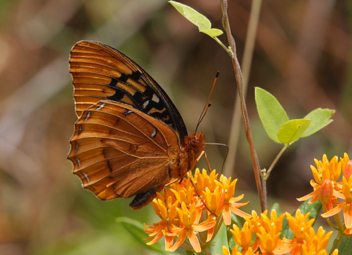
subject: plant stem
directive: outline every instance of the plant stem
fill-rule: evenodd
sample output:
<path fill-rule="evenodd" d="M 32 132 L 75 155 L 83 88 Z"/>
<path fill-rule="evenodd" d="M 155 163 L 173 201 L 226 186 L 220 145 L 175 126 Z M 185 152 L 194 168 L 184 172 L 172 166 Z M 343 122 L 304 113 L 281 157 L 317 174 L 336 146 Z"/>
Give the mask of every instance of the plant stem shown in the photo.
<path fill-rule="evenodd" d="M 244 96 L 243 85 L 244 83 L 240 65 L 237 58 L 235 39 L 232 37 L 230 25 L 227 12 L 228 5 L 227 0 L 220 0 L 222 10 L 223 18 L 223 25 L 227 35 L 227 39 L 233 53 L 232 62 L 234 69 L 238 91 L 241 103 L 241 110 L 244 126 L 245 133 L 250 149 L 255 178 L 258 193 L 261 205 L 262 211 L 265 211 L 267 206 L 266 203 L 266 199 L 263 195 L 260 178 L 260 168 L 259 163 L 256 152 L 254 148 L 247 110 Z"/>
<path fill-rule="evenodd" d="M 252 0 L 252 3 L 249 20 L 248 29 L 245 41 L 243 57 L 241 62 L 243 75 L 244 85 L 243 84 L 244 97 L 246 97 L 247 87 L 249 80 L 253 55 L 257 32 L 257 29 L 259 21 L 262 0 Z M 230 176 L 235 166 L 237 152 L 238 148 L 238 144 L 241 131 L 240 127 L 241 123 L 241 118 L 240 99 L 237 93 L 236 97 L 232 119 L 228 145 L 232 155 L 232 157 L 228 157 L 224 171 L 225 176 Z"/>
<path fill-rule="evenodd" d="M 268 177 L 270 174 L 273 168 L 276 164 L 279 159 L 283 153 L 288 147 L 289 146 L 284 145 L 284 146 L 281 150 L 276 157 L 267 171 L 266 179 L 267 177 L 268 179 Z"/>
<path fill-rule="evenodd" d="M 338 235 L 335 240 L 334 244 L 331 250 L 330 254 L 332 254 L 333 251 L 338 248 L 338 247 L 342 240 L 344 236 L 343 232 L 339 231 L 338 230 Z"/>

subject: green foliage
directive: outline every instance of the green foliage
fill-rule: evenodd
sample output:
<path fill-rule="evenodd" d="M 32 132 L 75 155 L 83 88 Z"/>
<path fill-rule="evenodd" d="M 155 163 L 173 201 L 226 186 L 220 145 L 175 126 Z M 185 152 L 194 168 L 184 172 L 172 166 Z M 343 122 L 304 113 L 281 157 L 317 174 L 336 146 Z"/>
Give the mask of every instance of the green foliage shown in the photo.
<path fill-rule="evenodd" d="M 271 210 L 275 210 L 278 216 L 281 216 L 282 212 L 280 206 L 280 204 L 278 203 L 274 203 L 271 209 Z"/>
<path fill-rule="evenodd" d="M 121 224 L 134 238 L 137 241 L 147 248 L 151 250 L 156 251 L 160 253 L 167 254 L 162 246 L 160 242 L 158 242 L 152 245 L 145 245 L 145 241 L 143 240 L 147 237 L 145 232 L 144 229 L 145 228 L 143 224 L 138 221 L 125 217 L 120 217 L 116 219 L 116 222 Z"/>
<path fill-rule="evenodd" d="M 312 120 L 308 128 L 301 137 L 306 137 L 311 135 L 323 128 L 333 121 L 334 120 L 330 119 L 334 114 L 335 110 L 317 108 L 305 116 L 304 119 L 307 119 Z"/>
<path fill-rule="evenodd" d="M 214 38 L 223 34 L 223 33 L 220 29 L 212 28 L 211 27 L 211 23 L 209 19 L 208 19 L 203 15 L 198 12 L 192 8 L 186 5 L 173 1 L 169 1 L 170 5 L 171 3 L 175 9 L 188 20 L 196 26 L 198 27 L 199 31 L 208 35 L 213 38 Z"/>
<path fill-rule="evenodd" d="M 301 119 L 298 119 L 294 120 L 290 120 L 283 124 L 281 128 L 279 130 L 277 134 L 277 136 L 281 143 L 288 145 L 298 140 L 306 130 L 309 126 L 311 120 Z"/>
<path fill-rule="evenodd" d="M 280 129 L 289 119 L 285 111 L 281 105 L 275 97 L 271 94 L 263 89 L 256 87 L 255 90 L 255 99 L 258 113 L 265 130 L 270 138 L 277 143 L 281 143 L 277 135 Z"/>
<path fill-rule="evenodd" d="M 352 237 L 350 237 L 343 235 L 341 242 L 338 247 L 339 253 L 339 255 L 349 255 L 351 254 L 352 246 Z"/>
<path fill-rule="evenodd" d="M 267 134 L 274 142 L 284 144 L 288 146 L 299 139 L 313 134 L 332 122 L 331 117 L 335 112 L 334 110 L 318 108 L 309 113 L 302 119 L 289 120 L 286 112 L 276 98 L 271 94 L 263 89 L 256 87 L 255 90 L 255 99 L 259 116 L 262 123 Z"/>

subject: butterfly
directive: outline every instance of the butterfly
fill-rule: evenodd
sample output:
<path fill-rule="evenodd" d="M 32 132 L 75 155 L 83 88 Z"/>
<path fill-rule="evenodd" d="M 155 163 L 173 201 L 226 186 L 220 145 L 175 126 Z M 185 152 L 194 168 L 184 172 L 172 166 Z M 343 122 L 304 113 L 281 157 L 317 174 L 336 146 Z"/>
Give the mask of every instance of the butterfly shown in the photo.
<path fill-rule="evenodd" d="M 74 91 L 75 110 L 78 117 L 73 135 L 70 140 L 71 148 L 67 158 L 74 164 L 73 173 L 81 179 L 83 187 L 91 191 L 99 198 L 103 200 L 109 200 L 120 197 L 125 198 L 135 196 L 130 205 L 133 209 L 138 209 L 148 204 L 173 178 L 182 179 L 188 171 L 193 169 L 198 161 L 198 156 L 204 152 L 205 145 L 204 132 L 188 135 L 186 127 L 178 110 L 165 92 L 150 75 L 136 63 L 121 52 L 107 45 L 93 41 L 79 41 L 71 48 L 69 63 L 69 70 L 71 74 Z"/>

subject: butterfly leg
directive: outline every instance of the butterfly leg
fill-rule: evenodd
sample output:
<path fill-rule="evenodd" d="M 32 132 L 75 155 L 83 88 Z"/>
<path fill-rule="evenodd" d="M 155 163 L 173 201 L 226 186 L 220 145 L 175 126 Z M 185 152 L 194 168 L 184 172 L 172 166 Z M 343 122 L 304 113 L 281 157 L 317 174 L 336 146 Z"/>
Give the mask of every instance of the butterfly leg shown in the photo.
<path fill-rule="evenodd" d="M 211 169 L 208 159 L 206 152 L 203 150 L 200 154 L 196 160 L 196 163 L 198 163 L 203 156 L 204 156 L 204 157 L 206 161 L 209 172 L 211 172 Z"/>
<path fill-rule="evenodd" d="M 169 213 L 169 206 L 166 188 L 167 185 L 165 185 L 163 189 L 164 201 L 165 207 L 166 205 L 167 213 L 167 228 L 169 233 L 173 233 L 170 229 Z"/>
<path fill-rule="evenodd" d="M 216 217 L 218 217 L 216 214 L 211 211 L 207 205 L 203 200 L 198 192 L 197 187 L 196 189 L 196 185 L 194 185 L 194 183 L 190 177 L 189 181 L 190 180 L 193 186 L 194 190 L 194 191 L 197 195 L 200 200 L 201 202 L 202 200 L 202 202 L 205 207 L 206 209 L 207 207 L 208 212 L 209 212 Z"/>

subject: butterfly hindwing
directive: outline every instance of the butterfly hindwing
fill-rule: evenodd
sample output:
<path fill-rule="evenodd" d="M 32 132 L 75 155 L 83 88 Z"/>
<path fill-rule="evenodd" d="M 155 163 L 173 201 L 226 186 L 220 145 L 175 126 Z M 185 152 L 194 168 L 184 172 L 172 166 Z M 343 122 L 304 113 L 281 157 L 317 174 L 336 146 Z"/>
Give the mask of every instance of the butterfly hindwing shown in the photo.
<path fill-rule="evenodd" d="M 98 42 L 90 41 L 80 41 L 73 46 L 70 55 L 70 71 L 75 89 L 74 96 L 77 116 L 81 116 L 83 111 L 101 100 L 111 100 L 129 105 L 152 117 L 161 121 L 173 128 L 178 133 L 181 145 L 184 145 L 184 136 L 188 135 L 185 125 L 178 111 L 168 96 L 149 74 L 145 71 L 136 63 L 128 57 L 119 51 L 109 46 Z"/>
<path fill-rule="evenodd" d="M 80 177 L 83 187 L 92 191 L 99 199 L 107 200 L 119 197 L 130 197 L 134 195 L 138 195 L 131 205 L 137 208 L 146 203 L 151 198 L 155 196 L 155 192 L 161 190 L 170 179 L 169 162 L 178 153 L 178 138 L 176 133 L 165 124 L 142 112 L 130 106 L 108 100 L 103 100 L 83 111 L 75 126 L 75 131 L 71 141 L 71 150 L 68 157 L 74 164 L 74 173 Z"/>

